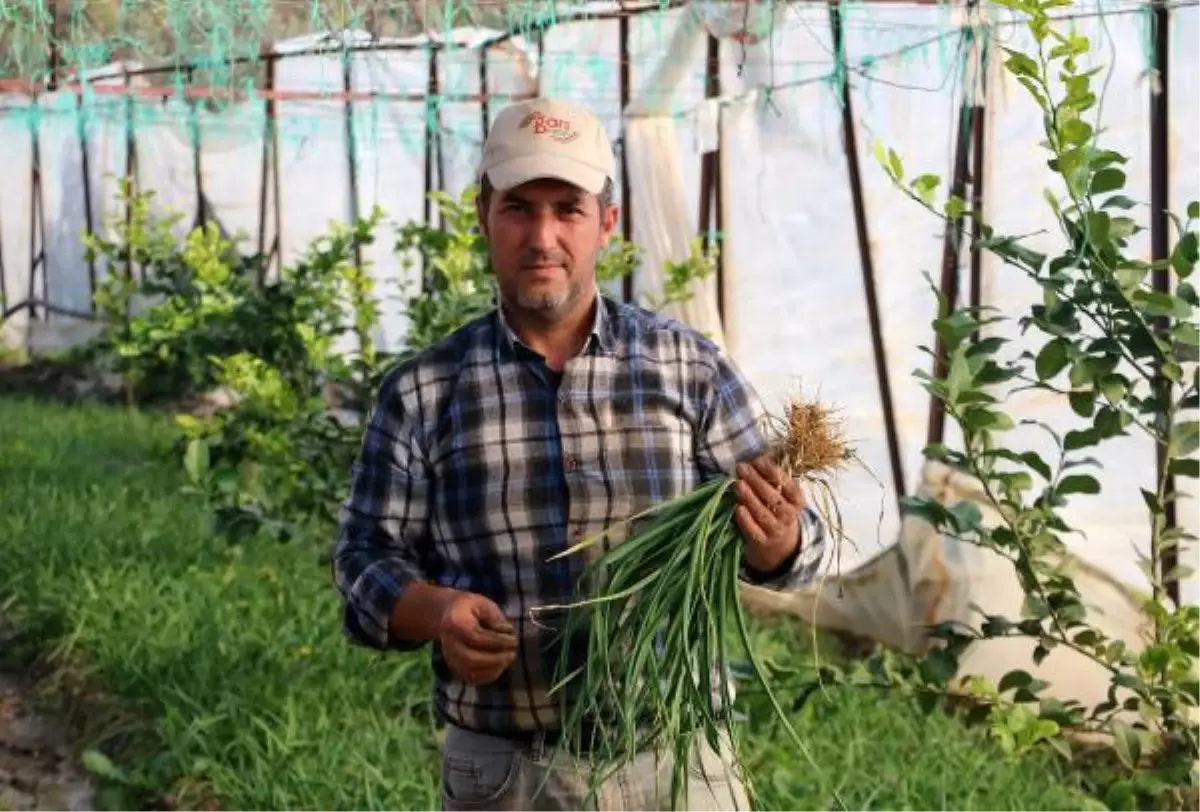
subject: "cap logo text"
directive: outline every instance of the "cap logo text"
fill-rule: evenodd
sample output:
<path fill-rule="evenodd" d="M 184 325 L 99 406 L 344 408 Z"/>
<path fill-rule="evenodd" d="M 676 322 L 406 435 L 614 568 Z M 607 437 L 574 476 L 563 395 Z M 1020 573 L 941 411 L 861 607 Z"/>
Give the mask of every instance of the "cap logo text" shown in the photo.
<path fill-rule="evenodd" d="M 526 116 L 517 127 L 520 129 L 532 128 L 533 135 L 544 135 L 560 143 L 568 143 L 579 137 L 579 133 L 573 130 L 570 121 L 566 119 L 547 115 L 538 111 L 534 111 Z"/>

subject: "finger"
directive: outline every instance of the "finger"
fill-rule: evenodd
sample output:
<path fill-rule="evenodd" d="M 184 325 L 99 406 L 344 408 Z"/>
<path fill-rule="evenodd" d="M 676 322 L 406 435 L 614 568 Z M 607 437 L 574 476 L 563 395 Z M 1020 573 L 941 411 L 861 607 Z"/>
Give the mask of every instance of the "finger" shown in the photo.
<path fill-rule="evenodd" d="M 452 621 L 453 635 L 469 647 L 480 650 L 491 651 L 505 651 L 517 648 L 517 636 L 511 624 L 496 605 L 485 598 L 480 597 L 456 608 Z"/>
<path fill-rule="evenodd" d="M 491 669 L 478 670 L 470 672 L 467 680 L 469 684 L 476 685 L 487 685 L 496 682 L 499 677 L 503 674 L 508 666 L 503 666 Z"/>
<path fill-rule="evenodd" d="M 745 505 L 740 505 L 735 512 L 735 520 L 744 537 L 752 541 L 757 544 L 763 544 L 769 536 L 753 517 L 753 515 Z"/>
<path fill-rule="evenodd" d="M 780 522 L 790 521 L 791 507 L 780 492 L 763 484 L 760 488 L 756 488 L 742 480 L 737 486 L 740 501 L 747 506 L 763 528 L 770 532 L 774 530 Z"/>
<path fill-rule="evenodd" d="M 481 627 L 489 631 L 504 635 L 515 636 L 515 627 L 506 619 L 501 616 L 499 619 L 492 617 L 484 617 L 480 618 L 480 623 Z"/>
<path fill-rule="evenodd" d="M 467 647 L 475 651 L 500 653 L 514 651 L 518 648 L 518 641 L 516 635 L 489 630 L 476 623 L 473 627 L 465 628 L 459 636 L 461 642 Z"/>
<path fill-rule="evenodd" d="M 781 470 L 776 463 L 766 455 L 753 459 L 752 466 L 756 471 L 767 483 L 773 487 L 778 488 L 785 478 Z"/>
<path fill-rule="evenodd" d="M 504 633 L 485 628 L 482 624 L 480 619 L 473 611 L 455 617 L 451 627 L 452 635 L 456 640 L 465 646 L 474 650 L 499 652 L 515 650 L 518 644 L 516 633 Z"/>
<path fill-rule="evenodd" d="M 760 471 L 757 462 L 748 466 L 742 480 L 747 483 L 762 502 L 770 508 L 774 507 L 785 499 L 776 484 Z"/>
<path fill-rule="evenodd" d="M 742 507 L 746 509 L 750 517 L 758 528 L 768 537 L 774 535 L 779 529 L 781 522 L 779 517 L 753 493 L 748 491 L 742 501 Z M 743 482 L 741 487 L 745 487 Z"/>
<path fill-rule="evenodd" d="M 502 670 L 512 663 L 515 658 L 514 652 L 486 652 L 474 650 L 460 645 L 451 652 L 447 652 L 448 660 L 452 657 L 455 664 L 459 670 L 469 673 L 485 672 L 498 669 Z"/>
<path fill-rule="evenodd" d="M 756 459 L 753 468 L 758 472 L 762 479 L 781 495 L 785 501 L 798 509 L 803 507 L 805 503 L 805 495 L 794 479 L 786 475 L 782 469 L 770 458 L 764 456 Z"/>
<path fill-rule="evenodd" d="M 515 630 L 512 624 L 495 603 L 485 599 L 481 599 L 472 608 L 482 627 L 503 634 L 510 634 L 515 635 Z"/>

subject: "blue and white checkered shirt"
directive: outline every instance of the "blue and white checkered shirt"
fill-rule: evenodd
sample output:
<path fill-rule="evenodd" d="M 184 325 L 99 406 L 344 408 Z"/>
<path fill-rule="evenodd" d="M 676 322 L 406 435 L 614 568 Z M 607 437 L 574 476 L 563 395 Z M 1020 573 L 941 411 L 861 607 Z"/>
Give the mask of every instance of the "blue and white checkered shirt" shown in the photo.
<path fill-rule="evenodd" d="M 448 722 L 499 736 L 558 726 L 559 698 L 547 696 L 560 655 L 556 637 L 565 619 L 531 609 L 570 602 L 587 556 L 548 560 L 571 545 L 657 503 L 685 493 L 768 450 L 761 428 L 762 406 L 751 385 L 708 338 L 676 321 L 601 296 L 587 343 L 558 376 L 510 331 L 498 307 L 391 370 L 380 388 L 356 464 L 333 561 L 333 577 L 345 601 L 345 629 L 354 642 L 380 649 L 413 649 L 422 645 L 388 636 L 392 607 L 407 585 L 418 580 L 486 595 L 500 607 L 517 630 L 520 646 L 516 662 L 493 684 L 472 687 L 453 678 L 434 644 L 435 706 Z M 783 572 L 759 584 L 780 590 L 810 582 L 825 556 L 825 526 L 812 509 L 802 512 L 802 551 Z"/>

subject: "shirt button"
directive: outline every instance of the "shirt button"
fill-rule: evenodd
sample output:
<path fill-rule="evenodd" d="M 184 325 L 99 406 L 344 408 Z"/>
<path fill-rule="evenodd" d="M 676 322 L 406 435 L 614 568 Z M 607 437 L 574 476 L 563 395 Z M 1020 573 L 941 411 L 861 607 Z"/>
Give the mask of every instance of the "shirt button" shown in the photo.
<path fill-rule="evenodd" d="M 577 469 L 578 465 L 578 458 L 572 454 L 566 454 L 564 458 L 564 463 L 566 471 L 573 471 Z"/>
<path fill-rule="evenodd" d="M 584 532 L 582 526 L 576 526 L 571 532 L 571 537 L 573 541 L 580 541 L 583 537 Z"/>

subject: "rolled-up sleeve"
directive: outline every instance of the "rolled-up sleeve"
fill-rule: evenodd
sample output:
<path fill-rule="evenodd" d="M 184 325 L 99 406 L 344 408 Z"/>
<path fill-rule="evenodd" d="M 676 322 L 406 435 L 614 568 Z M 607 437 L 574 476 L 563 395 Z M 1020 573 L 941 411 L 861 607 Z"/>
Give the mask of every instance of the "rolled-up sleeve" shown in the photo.
<path fill-rule="evenodd" d="M 763 432 L 765 409 L 754 387 L 741 371 L 721 354 L 717 352 L 713 365 L 713 374 L 706 393 L 698 449 L 702 478 L 706 481 L 718 476 L 734 476 L 738 463 L 756 458 L 770 450 L 769 442 Z M 742 579 L 754 585 L 781 591 L 801 588 L 813 581 L 821 570 L 828 548 L 828 534 L 825 521 L 810 504 L 800 512 L 800 548 L 776 572 L 760 574 L 743 567 Z"/>
<path fill-rule="evenodd" d="M 429 480 L 427 458 L 421 446 L 419 428 L 394 374 L 384 379 L 374 407 L 366 425 L 359 454 L 353 465 L 350 492 L 341 509 L 338 535 L 332 561 L 333 580 L 344 602 L 344 630 L 352 641 L 371 648 L 410 650 L 420 648 L 423 643 L 389 637 L 389 622 L 395 604 L 410 583 L 428 578 L 422 563 L 429 531 Z"/>

